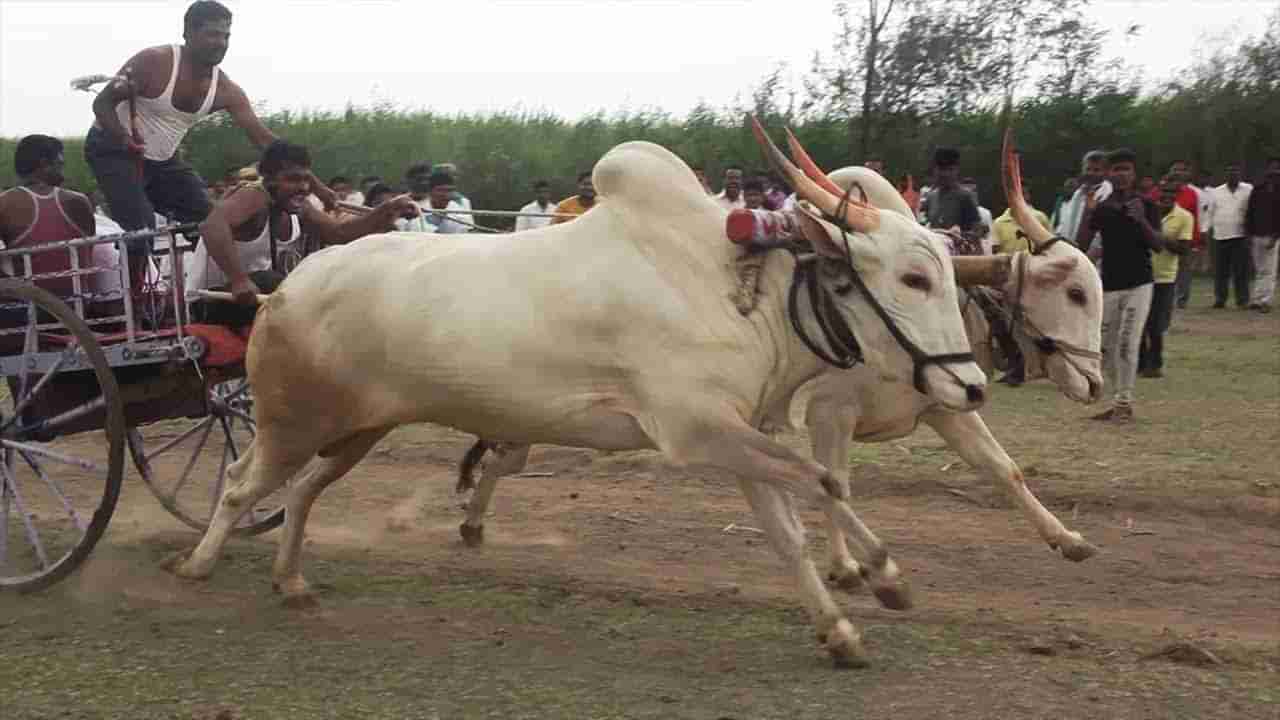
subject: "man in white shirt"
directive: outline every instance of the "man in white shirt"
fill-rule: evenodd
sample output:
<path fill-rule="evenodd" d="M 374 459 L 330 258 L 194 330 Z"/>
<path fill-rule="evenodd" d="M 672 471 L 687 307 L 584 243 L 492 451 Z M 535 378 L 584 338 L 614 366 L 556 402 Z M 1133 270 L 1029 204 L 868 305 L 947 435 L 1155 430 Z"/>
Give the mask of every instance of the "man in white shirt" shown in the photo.
<path fill-rule="evenodd" d="M 1082 175 L 1079 185 L 1069 201 L 1060 208 L 1058 225 L 1054 228 L 1056 235 L 1071 240 L 1075 239 L 1084 208 L 1086 194 L 1092 193 L 1098 203 L 1103 202 L 1112 192 L 1111 182 L 1106 179 L 1107 166 L 1105 153 L 1100 150 L 1093 150 L 1085 154 L 1082 160 Z M 1096 233 L 1089 246 L 1081 249 L 1087 251 L 1097 243 L 1098 237 Z"/>
<path fill-rule="evenodd" d="M 1215 308 L 1225 307 L 1231 284 L 1234 280 L 1236 304 L 1241 308 L 1248 307 L 1250 294 L 1250 245 L 1245 230 L 1245 214 L 1253 186 L 1241 180 L 1241 170 L 1238 162 L 1226 166 L 1226 183 L 1211 190 L 1210 194 L 1212 198 L 1210 224 L 1215 240 Z"/>
<path fill-rule="evenodd" d="M 555 209 L 555 204 L 551 202 L 551 190 L 548 181 L 540 180 L 534 184 L 535 200 L 519 209 L 521 213 L 553 213 Z M 516 218 L 515 231 L 519 232 L 538 228 L 551 224 L 552 217 L 539 217 L 521 216 Z"/>
<path fill-rule="evenodd" d="M 450 199 L 456 202 L 462 207 L 467 210 L 472 210 L 471 200 L 458 189 L 460 174 L 455 163 L 439 163 L 432 168 L 432 172 L 443 172 L 453 177 L 454 187 L 451 192 Z"/>
<path fill-rule="evenodd" d="M 728 211 L 745 207 L 745 201 L 741 194 L 742 178 L 743 174 L 741 169 L 734 166 L 731 166 L 725 170 L 722 192 L 715 196 L 714 200 L 723 208 Z"/>
<path fill-rule="evenodd" d="M 442 234 L 455 234 L 471 232 L 472 217 L 460 202 L 452 198 L 456 186 L 452 176 L 443 172 L 433 172 L 428 179 L 429 193 L 423 217 L 427 223 L 435 228 L 435 232 Z M 451 211 L 447 213 L 437 213 L 432 210 Z"/>

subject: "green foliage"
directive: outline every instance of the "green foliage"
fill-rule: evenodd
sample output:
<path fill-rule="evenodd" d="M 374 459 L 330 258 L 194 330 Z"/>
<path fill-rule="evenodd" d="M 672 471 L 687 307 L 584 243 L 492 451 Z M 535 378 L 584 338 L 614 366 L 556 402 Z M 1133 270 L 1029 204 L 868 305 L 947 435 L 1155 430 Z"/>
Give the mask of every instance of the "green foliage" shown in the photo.
<path fill-rule="evenodd" d="M 1272 14 L 1261 34 L 1200 62 L 1144 97 L 1126 67 L 1100 59 L 1104 33 L 1089 22 L 1086 0 L 1063 1 L 1054 15 L 1038 0 L 1015 13 L 1013 0 L 957 0 L 953 14 L 943 19 L 915 0 L 877 4 L 839 3 L 836 11 L 841 24 L 830 56 L 819 55 L 797 88 L 785 82 L 785 66 L 778 66 L 745 93 L 746 101 L 725 109 L 700 104 L 681 119 L 657 110 L 594 114 L 573 122 L 551 114 L 514 110 L 485 115 L 406 111 L 386 104 L 337 113 L 280 111 L 265 115 L 266 123 L 282 136 L 311 147 L 317 175 L 378 176 L 399 184 L 407 167 L 418 162 L 453 162 L 460 170 L 460 186 L 478 208 L 514 209 L 529 201 L 534 180 L 548 179 L 557 198 L 574 194 L 576 173 L 589 168 L 612 147 L 627 140 L 647 140 L 666 146 L 694 166 L 703 166 L 714 186 L 725 165 L 740 164 L 750 172 L 764 165 L 743 117 L 753 111 L 774 131 L 792 126 L 821 166 L 835 169 L 878 155 L 895 178 L 910 173 L 923 184 L 933 149 L 946 143 L 962 150 L 964 172 L 977 179 L 982 203 L 996 213 L 1004 211 L 999 179 L 999 152 L 1006 102 L 1013 121 L 1033 202 L 1047 212 L 1063 179 L 1077 171 L 1079 159 L 1089 149 L 1128 146 L 1140 153 L 1143 174 L 1156 176 L 1176 158 L 1219 173 L 1228 161 L 1245 161 L 1247 174 L 1258 171 L 1263 158 L 1280 150 L 1280 11 Z M 182 151 L 203 177 L 212 179 L 255 162 L 257 154 L 242 132 L 224 114 L 194 128 Z M 96 185 L 83 157 L 83 138 L 67 139 L 67 186 L 87 191 Z M 874 84 L 866 95 L 865 9 L 880 9 Z M 15 140 L 0 138 L 0 187 L 15 184 L 12 159 Z"/>

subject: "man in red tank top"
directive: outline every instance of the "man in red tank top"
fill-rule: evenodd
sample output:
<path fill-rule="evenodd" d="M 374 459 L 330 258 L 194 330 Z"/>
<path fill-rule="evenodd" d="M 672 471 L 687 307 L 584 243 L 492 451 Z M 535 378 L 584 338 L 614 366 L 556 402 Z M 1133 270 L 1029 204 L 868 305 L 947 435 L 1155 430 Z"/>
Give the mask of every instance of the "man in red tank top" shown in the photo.
<path fill-rule="evenodd" d="M 118 224 L 130 231 L 154 226 L 156 211 L 182 222 L 202 222 L 212 209 L 204 181 L 175 153 L 184 136 L 195 123 L 213 113 L 226 110 L 255 146 L 262 150 L 277 138 L 256 115 L 244 91 L 218 68 L 228 49 L 232 16 L 230 10 L 215 0 L 199 0 L 190 6 L 184 16 L 184 44 L 143 49 L 127 61 L 115 80 L 107 85 L 94 100 L 95 123 L 88 133 L 84 153 Z M 130 265 L 136 279 L 146 266 L 141 252 L 149 250 L 150 242 L 143 241 L 131 247 Z M 313 190 L 328 208 L 337 206 L 331 190 L 313 179 Z"/>
<path fill-rule="evenodd" d="M 21 179 L 20 185 L 0 195 L 0 238 L 8 248 L 40 245 L 94 235 L 96 228 L 92 207 L 86 195 L 62 189 L 64 160 L 62 143 L 58 139 L 43 135 L 31 135 L 21 139 L 16 147 L 14 161 L 16 173 Z M 72 269 L 68 251 L 57 250 L 31 255 L 32 272 L 36 274 Z M 38 285 L 60 296 L 68 297 L 74 293 L 74 281 L 69 277 L 38 280 Z M 92 265 L 92 248 L 85 247 L 77 250 L 80 267 L 86 268 Z M 81 276 L 81 293 L 86 294 L 91 291 L 92 278 Z M 12 261 L 14 275 L 23 275 L 25 270 L 20 259 Z"/>

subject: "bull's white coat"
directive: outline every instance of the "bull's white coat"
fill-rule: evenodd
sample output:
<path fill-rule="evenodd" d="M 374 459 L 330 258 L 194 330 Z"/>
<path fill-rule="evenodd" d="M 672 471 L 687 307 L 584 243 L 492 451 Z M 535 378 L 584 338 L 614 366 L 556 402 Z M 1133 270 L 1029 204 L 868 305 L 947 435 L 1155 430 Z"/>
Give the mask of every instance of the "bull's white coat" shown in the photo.
<path fill-rule="evenodd" d="M 736 251 L 723 238 L 725 213 L 705 195 L 690 169 L 667 150 L 648 143 L 627 143 L 610 150 L 593 171 L 602 204 L 572 223 L 501 237 L 379 235 L 312 255 L 293 272 L 259 312 L 246 361 L 256 396 L 257 439 L 230 471 L 232 479 L 198 548 L 174 567 L 181 576 L 197 578 L 210 575 L 237 516 L 311 463 L 290 488 L 285 525 L 273 573 L 276 585 L 290 597 L 308 593 L 298 565 L 304 523 L 315 496 L 350 469 L 387 431 L 403 423 L 429 421 L 507 442 L 556 444 L 607 449 L 657 449 L 676 462 L 720 468 L 736 475 L 772 544 L 795 575 L 820 635 L 838 663 L 861 663 L 860 637 L 832 600 L 803 548 L 803 531 L 792 508 L 792 493 L 819 504 L 871 555 L 866 571 L 873 589 L 890 604 L 906 604 L 896 567 L 877 538 L 856 517 L 825 469 L 755 430 L 764 415 L 824 368 L 803 345 L 786 320 L 786 290 L 795 261 L 775 252 L 762 269 L 760 309 L 744 319 L 730 301 Z M 911 221 L 886 212 L 876 231 L 850 236 L 852 260 L 869 288 L 905 334 L 930 356 L 967 351 L 950 263 L 940 240 Z M 913 364 L 857 291 L 834 297 L 874 368 L 909 379 Z M 970 410 L 980 403 L 967 398 L 987 380 L 975 363 L 926 370 L 928 396 L 949 409 Z M 807 237 L 827 256 L 838 254 L 834 227 L 809 223 Z M 840 262 L 824 261 L 820 275 L 829 289 L 849 284 Z M 927 280 L 928 291 L 909 287 L 902 279 L 909 274 Z"/>
<path fill-rule="evenodd" d="M 809 434 L 815 459 L 829 470 L 847 491 L 850 481 L 848 462 L 850 441 L 881 442 L 911 435 L 922 421 L 936 431 L 966 462 L 1002 486 L 1046 542 L 1070 560 L 1085 560 L 1097 550 L 1042 506 L 1026 486 L 1020 469 L 1001 447 L 976 411 L 954 412 L 915 390 L 908 374 L 893 374 L 873 365 L 862 365 L 846 370 L 829 367 L 771 408 L 763 424 L 771 428 L 792 427 L 792 417 L 801 416 Z M 1101 345 L 1102 289 L 1097 270 L 1078 249 L 1059 241 L 1042 254 L 1017 259 L 1028 264 L 1020 297 L 1028 317 L 1041 332 L 1095 352 Z M 1096 400 L 1102 384 L 1099 361 L 1043 354 L 1023 335 L 1017 336 L 1026 361 L 1028 379 L 1049 376 L 1065 395 L 1083 403 Z M 526 446 L 505 446 L 496 451 L 497 460 L 485 466 L 481 480 L 468 506 L 464 535 L 477 538 L 499 477 L 522 471 L 529 452 Z M 846 189 L 857 182 L 873 206 L 911 218 L 911 211 L 893 187 L 873 170 L 852 166 L 829 174 L 833 181 Z M 860 585 L 859 569 L 837 524 L 829 519 L 830 578 L 843 587 Z M 1007 297 L 1016 297 L 1016 278 L 1012 276 L 1003 289 Z M 1068 290 L 1079 289 L 1083 304 L 1068 298 Z"/>

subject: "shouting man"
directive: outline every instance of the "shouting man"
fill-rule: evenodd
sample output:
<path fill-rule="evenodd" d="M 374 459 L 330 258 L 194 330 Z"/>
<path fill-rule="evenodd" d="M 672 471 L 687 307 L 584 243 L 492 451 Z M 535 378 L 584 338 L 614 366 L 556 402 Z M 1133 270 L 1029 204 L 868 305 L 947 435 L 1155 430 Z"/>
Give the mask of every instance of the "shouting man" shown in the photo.
<path fill-rule="evenodd" d="M 259 162 L 260 182 L 242 184 L 234 188 L 199 227 L 204 241 L 197 246 L 189 263 L 187 291 L 193 300 L 200 289 L 227 289 L 233 294 L 236 304 L 198 300 L 192 303 L 194 317 L 199 321 L 247 326 L 253 319 L 258 292 L 271 291 L 284 279 L 277 262 L 277 246 L 296 242 L 304 231 L 323 245 L 342 244 L 373 233 L 393 231 L 396 218 L 406 215 L 416 216 L 420 210 L 407 195 L 391 198 L 378 205 L 371 213 L 341 222 L 306 201 L 311 191 L 311 159 L 307 148 L 278 139 L 268 146 Z"/>

